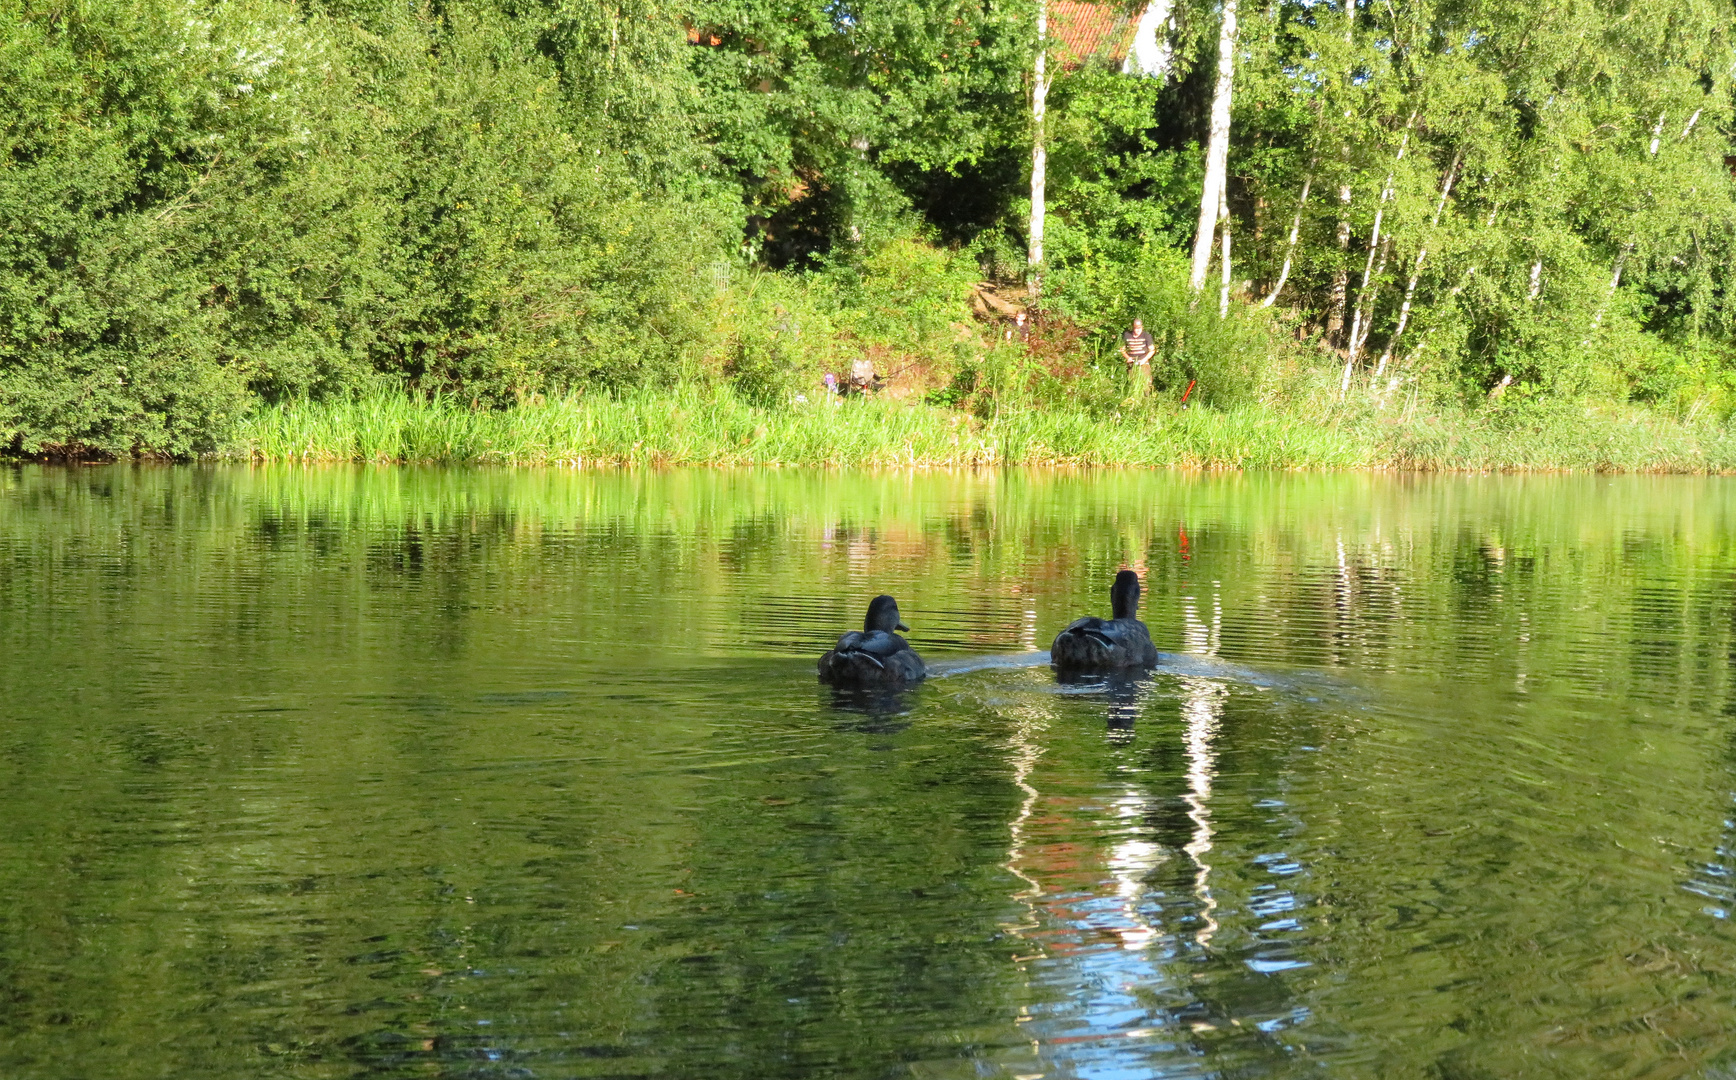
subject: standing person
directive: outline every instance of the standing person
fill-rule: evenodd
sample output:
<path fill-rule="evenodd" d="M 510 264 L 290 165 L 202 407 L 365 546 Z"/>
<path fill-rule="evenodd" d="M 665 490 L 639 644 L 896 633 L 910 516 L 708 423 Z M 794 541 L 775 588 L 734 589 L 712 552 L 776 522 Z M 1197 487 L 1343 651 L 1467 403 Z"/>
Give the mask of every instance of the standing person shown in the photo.
<path fill-rule="evenodd" d="M 1145 331 L 1141 319 L 1135 318 L 1130 329 L 1122 334 L 1123 342 L 1121 353 L 1127 366 L 1130 394 L 1135 399 L 1142 398 L 1151 388 L 1150 362 L 1155 353 L 1155 342 L 1151 335 Z"/>
<path fill-rule="evenodd" d="M 859 394 L 864 394 L 876 388 L 877 376 L 872 358 L 863 357 L 854 361 L 851 366 L 850 383 L 846 390 Z"/>
<path fill-rule="evenodd" d="M 1019 310 L 1015 314 L 1012 325 L 1008 328 L 1005 334 L 1006 340 L 1019 342 L 1021 344 L 1028 344 L 1030 329 L 1027 313 L 1023 310 Z"/>

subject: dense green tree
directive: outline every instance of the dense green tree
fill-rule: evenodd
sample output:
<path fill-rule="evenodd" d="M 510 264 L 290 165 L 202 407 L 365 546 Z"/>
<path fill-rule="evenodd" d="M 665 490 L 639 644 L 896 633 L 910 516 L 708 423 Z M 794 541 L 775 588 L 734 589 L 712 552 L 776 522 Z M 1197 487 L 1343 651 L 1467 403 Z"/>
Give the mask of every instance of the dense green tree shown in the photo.
<path fill-rule="evenodd" d="M 802 0 L 703 0 L 692 7 L 693 66 L 700 84 L 700 122 L 722 165 L 740 182 L 748 221 L 746 249 L 774 265 L 803 264 L 839 245 L 872 244 L 908 226 L 907 205 L 961 171 L 996 165 L 1026 138 L 1023 83 L 1035 34 L 1023 3 L 982 0 L 863 0 L 825 5 Z M 936 218 L 951 217 L 951 207 L 929 204 Z"/>
<path fill-rule="evenodd" d="M 332 392 L 384 375 L 498 401 L 577 380 L 626 383 L 671 371 L 696 330 L 684 292 L 690 269 L 717 245 L 719 202 L 670 164 L 707 160 L 671 103 L 636 93 L 600 108 L 594 98 L 613 76 L 564 77 L 572 56 L 548 44 L 582 37 L 557 18 L 545 24 L 482 8 L 309 11 L 284 3 L 118 4 L 92 0 L 51 7 L 11 4 L 0 74 L 8 117 L 0 197 L 0 438 L 30 450 L 56 444 L 187 453 L 208 445 L 254 394 Z M 673 49 L 617 65 L 623 69 L 684 71 Z"/>

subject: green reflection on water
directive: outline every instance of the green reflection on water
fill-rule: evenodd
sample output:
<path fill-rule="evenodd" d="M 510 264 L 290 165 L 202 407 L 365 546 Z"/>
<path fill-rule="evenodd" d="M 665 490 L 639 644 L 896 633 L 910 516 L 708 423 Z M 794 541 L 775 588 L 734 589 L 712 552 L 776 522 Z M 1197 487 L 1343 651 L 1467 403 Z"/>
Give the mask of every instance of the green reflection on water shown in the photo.
<path fill-rule="evenodd" d="M 1719 1075 L 1736 1023 L 1731 682 L 1736 487 L 1718 479 L 1019 474 L 108 468 L 0 470 L 0 1076 L 1445 1076 Z M 1111 574 L 1137 566 L 1165 667 L 1138 686 L 1057 687 L 1042 665 L 970 659 L 1038 650 L 1074 615 L 1104 610 Z M 811 661 L 882 590 L 898 595 L 916 646 L 949 673 L 886 709 L 843 708 L 814 686 Z"/>

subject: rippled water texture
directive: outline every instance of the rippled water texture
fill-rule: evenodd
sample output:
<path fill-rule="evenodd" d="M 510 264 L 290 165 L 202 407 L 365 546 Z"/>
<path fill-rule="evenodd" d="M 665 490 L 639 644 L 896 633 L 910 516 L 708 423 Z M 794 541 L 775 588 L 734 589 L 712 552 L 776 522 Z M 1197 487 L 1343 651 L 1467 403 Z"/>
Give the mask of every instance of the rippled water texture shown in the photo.
<path fill-rule="evenodd" d="M 95 467 L 0 472 L 0 1077 L 68 1077 L 1647 1077 L 1736 1075 L 1736 744 L 1731 672 L 1736 606 L 1736 482 L 1692 479 L 1076 474 L 607 473 Z M 813 660 L 878 591 L 892 591 L 939 676 L 894 703 L 839 704 L 814 685 Z M 1114 570 L 1138 568 L 1164 667 L 1139 684 L 1057 686 L 1036 652 L 1073 616 L 1104 611 Z"/>

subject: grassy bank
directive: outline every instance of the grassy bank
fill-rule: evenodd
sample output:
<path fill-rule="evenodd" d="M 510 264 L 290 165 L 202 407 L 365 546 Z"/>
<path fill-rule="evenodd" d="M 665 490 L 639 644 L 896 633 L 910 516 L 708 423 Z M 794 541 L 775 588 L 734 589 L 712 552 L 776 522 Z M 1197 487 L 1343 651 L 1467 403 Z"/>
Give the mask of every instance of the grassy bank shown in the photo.
<path fill-rule="evenodd" d="M 1386 468 L 1436 470 L 1578 470 L 1688 472 L 1736 472 L 1736 434 L 1721 424 L 1687 422 L 1640 410 L 1607 408 L 1401 413 L 1374 402 L 1255 403 L 1227 410 L 1179 409 L 1165 402 L 1103 414 L 1055 406 L 1008 408 L 984 417 L 937 407 L 877 400 L 817 401 L 780 409 L 757 408 L 728 391 L 690 387 L 622 396 L 576 395 L 494 412 L 400 395 L 263 407 L 245 419 L 218 459 L 312 462 L 414 462 L 588 466 L 597 465 L 979 466 L 988 465 L 1110 465 L 1199 468 Z"/>

